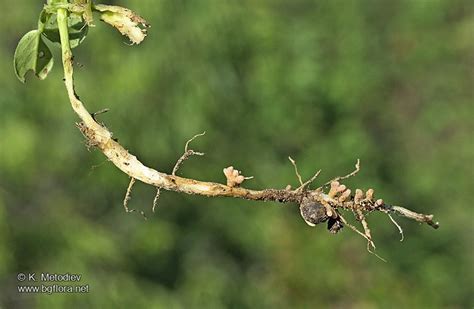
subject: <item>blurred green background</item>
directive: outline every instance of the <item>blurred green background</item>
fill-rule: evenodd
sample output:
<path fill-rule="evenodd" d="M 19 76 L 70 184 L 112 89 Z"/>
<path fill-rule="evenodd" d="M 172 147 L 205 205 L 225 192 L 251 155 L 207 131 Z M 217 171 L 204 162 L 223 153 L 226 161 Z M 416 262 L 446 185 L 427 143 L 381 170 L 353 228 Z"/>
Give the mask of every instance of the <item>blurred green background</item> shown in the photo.
<path fill-rule="evenodd" d="M 380 255 L 389 260 L 386 264 L 367 252 L 364 239 L 347 229 L 332 237 L 322 225 L 312 229 L 301 220 L 297 206 L 219 198 L 214 199 L 163 192 L 156 214 L 151 215 L 154 188 L 137 183 L 129 206 L 149 213 L 147 222 L 137 214 L 126 214 L 121 205 L 129 179 L 95 150 L 87 151 L 64 89 L 58 49 L 55 50 L 55 67 L 46 81 L 30 78 L 25 86 L 16 79 L 11 62 L 16 44 L 22 35 L 35 27 L 42 2 L 2 0 L 3 18 L 0 70 L 0 303 L 2 308 L 59 308 L 63 307 L 138 308 L 316 308 L 473 308 L 473 194 L 474 13 L 472 0 L 367 1 L 183 1 L 109 1 L 136 10 L 152 24 L 148 38 L 139 47 L 130 47 L 118 32 L 97 20 L 83 44 L 75 50 L 77 91 L 91 112 L 110 107 L 110 113 L 99 116 L 122 144 L 146 164 L 162 171 L 170 171 L 189 137 L 206 130 L 207 134 L 193 142 L 193 148 L 207 155 L 188 159 L 178 174 L 197 179 L 225 182 L 221 168 L 231 165 L 256 178 L 245 183 L 250 188 L 280 188 L 297 183 L 288 155 L 296 159 L 305 179 L 322 167 L 319 184 L 351 170 L 357 157 L 361 159 L 363 171 L 346 183 L 353 188 L 375 188 L 378 197 L 423 213 L 434 213 L 442 228 L 438 230 L 400 218 L 406 239 L 400 244 L 398 231 L 383 214 L 373 214 L 368 218 Z M 89 294 L 18 294 L 18 272 L 80 273 L 82 284 L 90 284 Z"/>

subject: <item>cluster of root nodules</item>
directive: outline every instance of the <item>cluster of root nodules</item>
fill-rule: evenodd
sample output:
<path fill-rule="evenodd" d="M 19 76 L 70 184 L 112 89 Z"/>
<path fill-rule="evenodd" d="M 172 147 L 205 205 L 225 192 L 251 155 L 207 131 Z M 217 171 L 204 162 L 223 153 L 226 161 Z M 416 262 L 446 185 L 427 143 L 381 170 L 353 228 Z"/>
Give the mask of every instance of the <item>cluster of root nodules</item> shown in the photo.
<path fill-rule="evenodd" d="M 383 199 L 375 199 L 374 189 L 363 190 L 357 189 L 353 192 L 339 181 L 355 175 L 359 170 L 359 162 L 358 160 L 355 171 L 343 177 L 338 177 L 315 190 L 307 192 L 300 205 L 300 214 L 308 225 L 313 226 L 322 223 L 327 223 L 327 227 L 330 233 L 335 234 L 346 226 L 366 239 L 368 251 L 378 256 L 373 251 L 376 247 L 374 243 L 369 225 L 366 218 L 369 213 L 376 211 L 380 211 L 387 214 L 392 222 L 396 225 L 401 235 L 401 240 L 403 240 L 403 231 L 396 221 L 390 216 L 391 206 L 384 203 Z M 362 230 L 350 224 L 341 213 L 341 210 L 352 212 L 355 218 L 360 223 Z"/>

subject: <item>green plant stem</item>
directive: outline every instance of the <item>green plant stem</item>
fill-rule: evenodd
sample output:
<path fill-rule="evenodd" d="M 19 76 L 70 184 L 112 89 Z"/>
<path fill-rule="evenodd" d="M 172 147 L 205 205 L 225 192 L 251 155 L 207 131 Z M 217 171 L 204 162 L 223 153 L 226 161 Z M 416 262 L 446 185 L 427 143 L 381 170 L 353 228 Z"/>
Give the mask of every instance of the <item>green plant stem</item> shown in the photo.
<path fill-rule="evenodd" d="M 64 72 L 64 80 L 72 107 L 87 127 L 97 131 L 104 140 L 111 139 L 111 133 L 95 122 L 91 114 L 87 111 L 82 103 L 78 98 L 74 90 L 73 69 L 73 58 L 72 51 L 70 47 L 68 28 L 67 17 L 68 13 L 66 9 L 61 8 L 57 10 L 57 19 L 61 42 L 62 60 Z"/>

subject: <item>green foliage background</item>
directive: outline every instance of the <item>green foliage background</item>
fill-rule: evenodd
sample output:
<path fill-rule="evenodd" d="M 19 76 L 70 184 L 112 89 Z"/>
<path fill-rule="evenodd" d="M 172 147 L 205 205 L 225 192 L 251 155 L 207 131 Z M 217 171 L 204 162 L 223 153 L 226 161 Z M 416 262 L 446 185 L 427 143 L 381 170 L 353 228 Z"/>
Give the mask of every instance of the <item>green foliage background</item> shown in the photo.
<path fill-rule="evenodd" d="M 129 206 L 149 213 L 149 221 L 125 213 L 121 204 L 129 180 L 97 151 L 87 152 L 65 93 L 57 50 L 55 67 L 45 82 L 31 77 L 26 86 L 17 81 L 10 61 L 19 38 L 33 27 L 42 3 L 22 0 L 1 2 L 4 10 L 0 52 L 0 303 L 2 308 L 119 307 L 168 308 L 285 308 L 289 307 L 376 308 L 473 308 L 473 216 L 471 203 L 473 182 L 473 107 L 474 19 L 473 4 L 470 0 L 368 1 L 172 1 L 113 1 L 139 12 L 152 24 L 148 37 L 140 47 L 129 47 L 119 33 L 98 21 L 83 44 L 75 50 L 77 91 L 91 112 L 107 107 L 112 111 L 99 117 L 123 144 L 148 165 L 170 172 L 188 137 L 205 130 L 207 134 L 193 143 L 193 148 L 207 153 L 204 158 L 191 158 L 178 173 L 186 177 L 223 182 L 222 168 L 231 164 L 256 178 L 246 183 L 251 188 L 281 187 L 297 183 L 287 155 L 296 159 L 304 178 L 323 168 L 319 183 L 352 170 L 356 157 L 362 160 L 362 172 L 348 182 L 351 187 L 372 188 L 387 201 L 426 213 L 434 213 L 442 225 L 438 231 L 400 218 L 406 238 L 400 244 L 398 232 L 386 216 L 374 214 L 369 217 L 379 254 L 389 261 L 385 264 L 366 251 L 364 240 L 347 229 L 332 237 L 322 225 L 312 229 L 304 224 L 296 207 L 220 198 L 213 199 L 163 192 L 157 214 L 150 215 L 154 189 L 138 183 Z M 17 272 L 80 273 L 91 291 L 85 295 L 20 295 L 17 291 Z"/>

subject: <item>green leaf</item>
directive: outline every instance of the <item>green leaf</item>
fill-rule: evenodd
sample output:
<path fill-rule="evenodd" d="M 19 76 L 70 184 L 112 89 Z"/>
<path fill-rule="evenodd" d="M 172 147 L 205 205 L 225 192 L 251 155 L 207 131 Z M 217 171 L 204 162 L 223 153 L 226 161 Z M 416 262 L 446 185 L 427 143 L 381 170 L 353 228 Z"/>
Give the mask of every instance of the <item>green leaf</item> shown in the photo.
<path fill-rule="evenodd" d="M 53 66 L 53 58 L 50 50 L 41 37 L 40 31 L 36 30 L 32 30 L 23 36 L 19 42 L 14 55 L 14 64 L 15 72 L 19 80 L 24 83 L 27 72 L 31 70 L 35 72 L 36 76 L 42 80 L 46 78 Z"/>
<path fill-rule="evenodd" d="M 68 17 L 68 27 L 70 43 L 70 47 L 73 48 L 77 47 L 85 38 L 88 32 L 89 28 L 86 21 L 79 15 L 71 13 Z M 59 30 L 57 24 L 57 14 L 50 14 L 46 19 L 44 26 L 43 33 L 50 41 L 60 44 L 60 39 Z"/>

